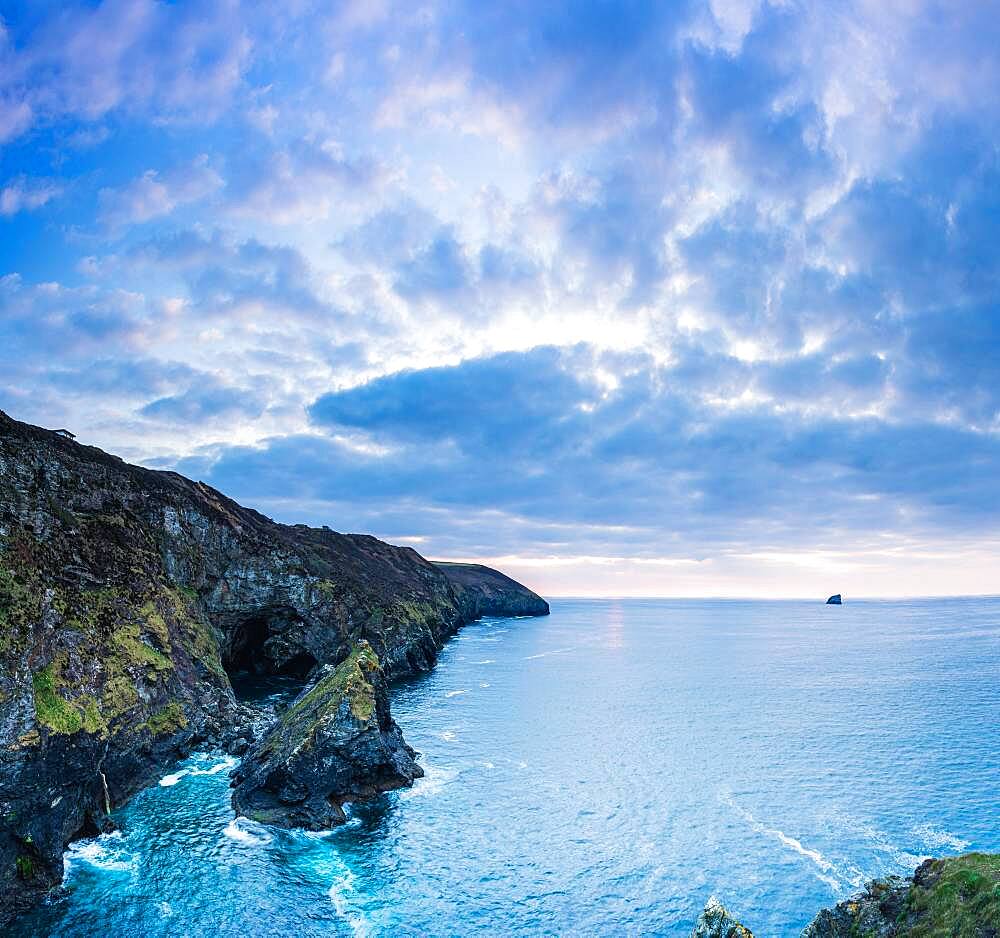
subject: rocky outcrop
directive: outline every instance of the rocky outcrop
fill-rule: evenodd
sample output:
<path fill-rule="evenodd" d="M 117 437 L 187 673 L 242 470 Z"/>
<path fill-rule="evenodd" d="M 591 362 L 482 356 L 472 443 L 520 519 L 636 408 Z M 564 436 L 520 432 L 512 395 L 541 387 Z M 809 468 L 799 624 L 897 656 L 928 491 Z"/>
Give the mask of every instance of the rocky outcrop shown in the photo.
<path fill-rule="evenodd" d="M 344 661 L 324 674 L 318 682 L 300 695 L 234 772 L 232 804 L 237 813 L 267 824 L 321 831 L 345 822 L 343 803 L 365 801 L 387 791 L 405 787 L 424 774 L 390 715 L 387 686 L 376 656 L 367 642 L 361 641 Z"/>
<path fill-rule="evenodd" d="M 58 433 L 20 423 L 0 412 L 0 923 L 38 899 L 62 874 L 62 853 L 69 840 L 105 827 L 111 810 L 202 740 L 227 743 L 241 731 L 228 674 L 243 670 L 301 677 L 345 660 L 360 641 L 367 640 L 389 678 L 429 669 L 447 637 L 473 617 L 468 599 L 460 600 L 450 578 L 411 549 L 394 547 L 371 537 L 276 523 L 204 485 L 175 474 L 142 469 Z M 520 601 L 508 614 L 522 614 Z"/>
<path fill-rule="evenodd" d="M 966 855 L 925 861 L 910 878 L 895 877 L 869 882 L 863 892 L 829 909 L 822 910 L 802 933 L 802 938 L 942 938 L 1000 938 L 1000 855 L 971 853 Z M 692 938 L 751 938 L 751 934 L 712 897 L 692 933 Z"/>
<path fill-rule="evenodd" d="M 691 938 L 753 938 L 753 934 L 734 918 L 730 914 L 715 897 L 710 897 L 691 934 Z"/>
<path fill-rule="evenodd" d="M 465 616 L 472 619 L 482 616 L 515 616 L 520 615 L 535 616 L 548 615 L 550 610 L 547 602 L 531 590 L 496 570 L 478 564 L 445 562 L 438 561 L 434 564 L 445 574 L 452 586 Z"/>
<path fill-rule="evenodd" d="M 1000 934 L 1000 856 L 972 853 L 961 856 L 925 861 L 908 880 L 896 877 L 870 882 L 862 893 L 832 908 L 821 911 L 803 933 L 803 938 L 852 938 L 862 935 L 872 938 L 921 938 L 935 936 L 960 936 L 964 938 L 998 938 Z"/>
<path fill-rule="evenodd" d="M 837 605 L 842 605 L 842 598 L 841 594 L 835 594 L 830 596 L 826 602 L 826 604 Z"/>

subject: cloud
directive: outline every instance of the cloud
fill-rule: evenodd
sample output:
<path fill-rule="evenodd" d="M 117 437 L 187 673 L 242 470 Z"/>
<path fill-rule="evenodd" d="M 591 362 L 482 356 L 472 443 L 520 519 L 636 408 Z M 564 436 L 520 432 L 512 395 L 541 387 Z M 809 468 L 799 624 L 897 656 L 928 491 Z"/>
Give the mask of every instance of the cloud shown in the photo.
<path fill-rule="evenodd" d="M 11 216 L 23 211 L 31 211 L 43 206 L 62 193 L 62 186 L 54 181 L 41 179 L 29 179 L 21 175 L 0 188 L 0 216 Z"/>
<path fill-rule="evenodd" d="M 152 168 L 121 189 L 103 188 L 99 193 L 102 220 L 112 229 L 119 229 L 128 225 L 144 223 L 173 213 L 177 208 L 203 199 L 222 188 L 224 181 L 217 171 L 211 166 L 207 155 L 202 155 L 189 164 L 175 168 L 162 174 Z"/>
<path fill-rule="evenodd" d="M 380 169 L 372 158 L 345 156 L 342 146 L 331 140 L 316 142 L 301 139 L 287 147 L 270 152 L 266 157 L 245 162 L 236 172 L 230 195 L 230 209 L 234 214 L 266 219 L 270 222 L 287 225 L 326 217 L 335 203 L 364 195 L 379 181 Z"/>
<path fill-rule="evenodd" d="M 157 399 L 142 407 L 140 411 L 142 416 L 173 423 L 187 425 L 210 418 L 257 417 L 263 412 L 265 404 L 261 396 L 252 390 L 221 385 L 216 382 L 200 382 L 197 386 L 190 388 L 183 393 Z"/>
<path fill-rule="evenodd" d="M 533 3 L 294 4 L 277 20 L 260 4 L 113 0 L 7 16 L 0 37 L 0 129 L 7 175 L 0 197 L 12 273 L 0 283 L 0 348 L 6 397 L 92 428 L 106 445 L 192 470 L 282 513 L 428 539 L 426 548 L 473 556 L 501 543 L 508 554 L 583 558 L 786 557 L 810 545 L 817 563 L 897 537 L 927 547 L 956 534 L 985 544 L 996 518 L 1000 294 L 1000 106 L 981 90 L 998 84 L 997 15 L 990 3 L 947 10 L 929 1 L 797 5 L 718 1 Z"/>
<path fill-rule="evenodd" d="M 115 111 L 149 115 L 160 121 L 203 121 L 217 115 L 239 85 L 252 48 L 238 1 L 230 0 L 207 7 L 197 3 L 162 4 L 149 0 L 107 0 L 98 4 L 67 3 L 39 21 L 15 46 L 9 25 L 0 36 L 0 59 L 4 66 L 0 83 L 0 112 L 0 138 L 14 139 L 34 124 L 71 118 L 94 122 Z"/>

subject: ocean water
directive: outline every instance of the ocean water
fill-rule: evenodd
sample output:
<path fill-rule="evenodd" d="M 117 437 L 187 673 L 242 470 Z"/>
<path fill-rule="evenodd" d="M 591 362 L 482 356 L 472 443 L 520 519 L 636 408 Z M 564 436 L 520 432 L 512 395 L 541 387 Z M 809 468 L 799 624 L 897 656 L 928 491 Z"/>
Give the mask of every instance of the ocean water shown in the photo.
<path fill-rule="evenodd" d="M 350 824 L 330 834 L 279 831 L 231 816 L 227 773 L 235 761 L 213 752 L 194 755 L 116 813 L 121 831 L 71 847 L 64 894 L 12 930 L 16 936 L 585 935 L 687 935 L 709 895 L 715 894 L 761 936 L 796 935 L 818 909 L 849 895 L 868 877 L 910 872 L 924 856 L 1000 848 L 1000 599 L 849 602 L 840 608 L 805 602 L 677 601 L 555 601 L 550 618 L 485 620 L 467 627 L 445 648 L 436 671 L 394 689 L 393 712 L 428 773 L 414 788 L 353 809 Z"/>

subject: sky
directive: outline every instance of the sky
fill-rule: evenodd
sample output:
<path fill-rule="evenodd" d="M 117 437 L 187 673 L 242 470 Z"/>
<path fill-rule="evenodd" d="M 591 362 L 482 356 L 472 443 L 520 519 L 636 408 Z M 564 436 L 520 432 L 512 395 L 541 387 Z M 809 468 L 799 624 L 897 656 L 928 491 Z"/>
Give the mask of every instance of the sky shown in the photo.
<path fill-rule="evenodd" d="M 492 562 L 547 595 L 752 596 L 884 596 L 1000 592 L 1000 3 L 995 0 L 501 2 L 355 0 L 351 2 L 6 2 L 0 0 L 0 409 L 155 468 L 177 469 L 281 520 L 372 533 L 432 557 Z"/>

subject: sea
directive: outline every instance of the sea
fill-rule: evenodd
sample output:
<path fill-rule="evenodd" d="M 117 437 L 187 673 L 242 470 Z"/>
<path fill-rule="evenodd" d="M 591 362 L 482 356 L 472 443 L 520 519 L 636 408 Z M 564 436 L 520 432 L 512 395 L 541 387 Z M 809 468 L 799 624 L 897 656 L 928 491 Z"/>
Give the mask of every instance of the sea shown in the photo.
<path fill-rule="evenodd" d="M 796 936 L 820 909 L 852 895 L 868 878 L 910 873 L 925 857 L 1000 850 L 1000 598 L 850 601 L 837 608 L 817 601 L 555 599 L 549 618 L 483 619 L 462 629 L 447 645 L 434 672 L 393 687 L 392 710 L 427 774 L 411 788 L 349 809 L 350 823 L 327 834 L 280 830 L 233 817 L 228 773 L 236 761 L 218 752 L 197 752 L 114 813 L 119 831 L 72 845 L 65 859 L 65 889 L 10 930 L 10 936 L 285 936 L 644 935 L 687 936 L 709 897 L 715 896 L 759 936 Z M 274 704 L 294 691 L 278 683 L 247 692 Z"/>

